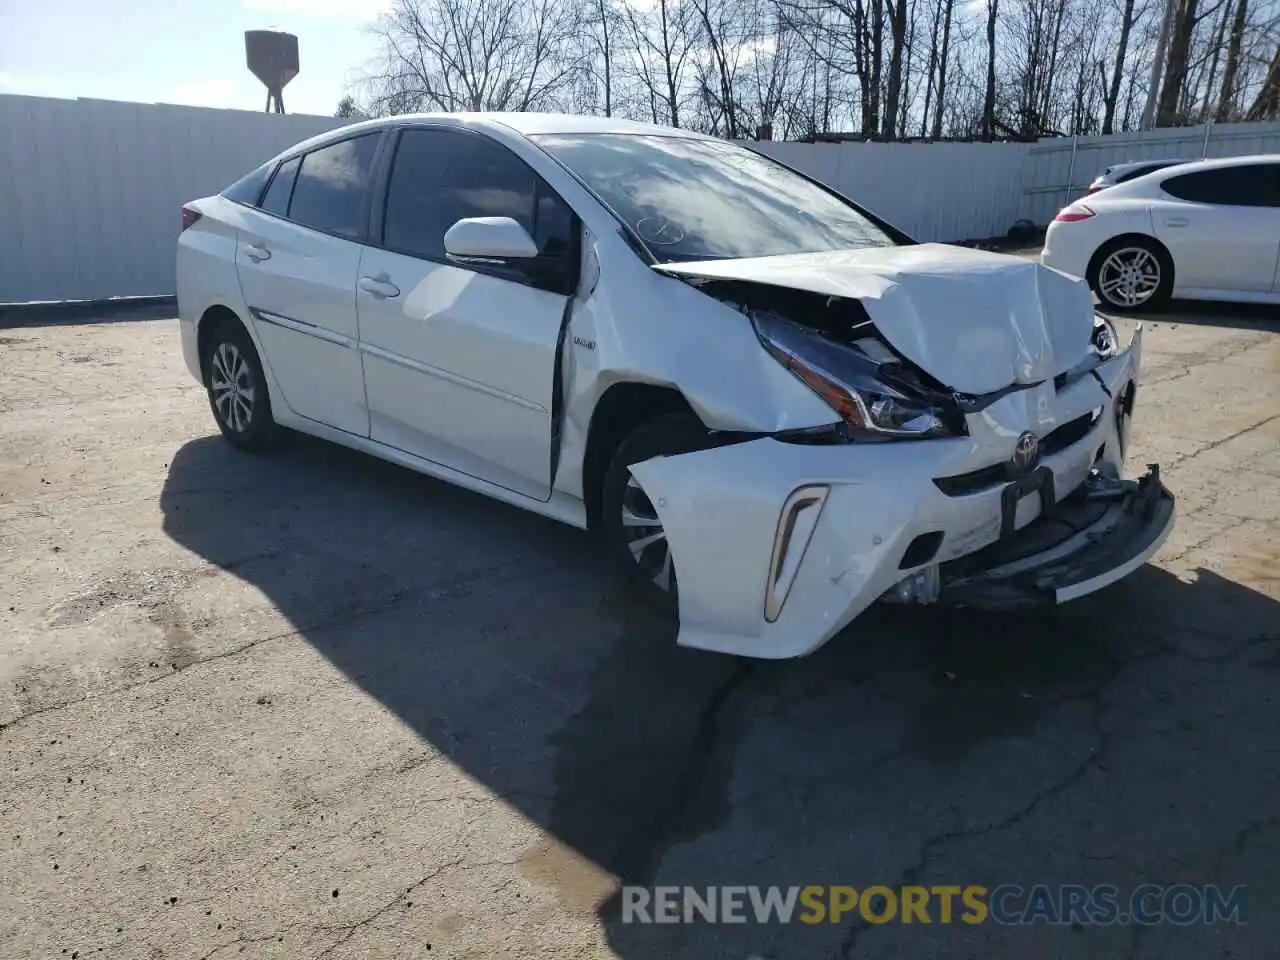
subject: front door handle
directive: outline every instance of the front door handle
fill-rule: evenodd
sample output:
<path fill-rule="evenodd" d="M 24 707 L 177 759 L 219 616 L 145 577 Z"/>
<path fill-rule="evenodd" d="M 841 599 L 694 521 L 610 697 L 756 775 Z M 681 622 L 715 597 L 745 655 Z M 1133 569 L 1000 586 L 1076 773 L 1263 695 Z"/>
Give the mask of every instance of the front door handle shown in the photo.
<path fill-rule="evenodd" d="M 1166 226 L 1177 228 L 1188 226 L 1189 222 L 1186 218 L 1174 217 L 1166 219 Z"/>
<path fill-rule="evenodd" d="M 358 282 L 360 288 L 377 299 L 393 298 L 399 296 L 400 290 L 395 284 L 391 282 L 389 276 L 384 272 L 374 276 L 361 276 Z"/>
<path fill-rule="evenodd" d="M 244 251 L 247 256 L 256 263 L 270 259 L 271 255 L 271 251 L 263 245 L 255 244 L 251 244 L 244 247 Z"/>

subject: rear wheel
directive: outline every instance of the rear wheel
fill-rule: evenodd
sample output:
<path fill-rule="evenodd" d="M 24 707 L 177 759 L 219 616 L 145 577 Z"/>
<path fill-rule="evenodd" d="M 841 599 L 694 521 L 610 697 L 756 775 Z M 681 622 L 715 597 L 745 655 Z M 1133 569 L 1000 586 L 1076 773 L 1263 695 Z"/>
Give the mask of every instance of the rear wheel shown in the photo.
<path fill-rule="evenodd" d="M 1136 311 L 1156 308 L 1164 305 L 1169 299 L 1173 284 L 1172 264 L 1165 250 L 1153 241 L 1139 237 L 1119 239 L 1107 245 L 1098 252 L 1090 269 L 1089 282 L 1106 308 L 1124 311 Z"/>
<path fill-rule="evenodd" d="M 686 453 L 705 447 L 707 440 L 706 430 L 696 417 L 689 414 L 676 414 L 662 417 L 641 425 L 625 438 L 612 457 L 604 478 L 601 494 L 601 532 L 605 547 L 626 580 L 644 599 L 660 609 L 674 613 L 677 609 L 677 581 L 675 565 L 656 505 L 630 470 L 630 466 L 658 456 Z"/>
<path fill-rule="evenodd" d="M 224 320 L 210 333 L 204 359 L 204 376 L 211 409 L 222 435 L 236 447 L 252 452 L 261 452 L 271 448 L 277 437 L 278 429 L 274 421 L 261 362 L 251 339 L 238 323 Z"/>

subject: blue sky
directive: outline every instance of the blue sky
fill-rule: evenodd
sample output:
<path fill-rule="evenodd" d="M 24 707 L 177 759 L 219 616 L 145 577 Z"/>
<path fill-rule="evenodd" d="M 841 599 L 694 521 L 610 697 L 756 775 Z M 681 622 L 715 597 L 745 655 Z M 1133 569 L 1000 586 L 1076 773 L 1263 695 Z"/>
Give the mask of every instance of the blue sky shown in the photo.
<path fill-rule="evenodd" d="M 292 113 L 332 114 L 347 87 L 371 57 L 374 47 L 366 28 L 389 0 L 0 0 L 0 92 L 63 97 L 89 97 L 263 110 L 266 92 L 244 65 L 243 32 L 248 29 L 279 29 L 298 35 L 301 72 L 284 91 L 285 108 Z"/>

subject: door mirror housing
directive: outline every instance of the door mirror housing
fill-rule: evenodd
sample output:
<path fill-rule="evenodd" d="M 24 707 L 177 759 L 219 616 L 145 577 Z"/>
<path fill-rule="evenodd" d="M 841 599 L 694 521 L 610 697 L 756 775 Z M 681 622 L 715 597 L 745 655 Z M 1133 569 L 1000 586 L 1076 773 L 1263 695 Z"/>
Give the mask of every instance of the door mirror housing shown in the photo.
<path fill-rule="evenodd" d="M 504 263 L 510 261 L 529 260 L 538 256 L 537 245 L 527 231 L 511 217 L 475 217 L 461 219 L 448 229 L 444 236 L 444 248 L 449 257 L 461 260 Z"/>

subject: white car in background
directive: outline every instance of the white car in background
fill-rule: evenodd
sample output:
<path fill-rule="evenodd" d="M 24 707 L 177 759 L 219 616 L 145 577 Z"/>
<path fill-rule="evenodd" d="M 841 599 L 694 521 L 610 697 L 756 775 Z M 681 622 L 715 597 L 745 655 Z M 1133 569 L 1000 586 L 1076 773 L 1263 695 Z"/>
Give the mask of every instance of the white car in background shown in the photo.
<path fill-rule="evenodd" d="M 186 205 L 177 253 L 177 287 L 185 363 L 204 385 L 219 429 L 237 448 L 264 450 L 283 426 L 326 438 L 596 533 L 629 580 L 680 615 L 680 644 L 770 659 L 815 650 L 877 599 L 1004 607 L 1059 603 L 1094 591 L 1140 567 L 1170 532 L 1175 505 L 1153 469 L 1138 482 L 1120 479 L 1141 366 L 1141 332 L 1121 344 L 1079 281 L 1020 258 L 913 241 L 862 208 L 786 166 L 723 140 L 609 118 L 506 114 L 407 116 L 356 124 L 297 145 L 219 194 Z"/>
<path fill-rule="evenodd" d="M 1153 172 L 1190 161 L 1178 159 L 1157 159 L 1154 160 L 1133 161 L 1109 166 L 1091 182 L 1086 191 L 1087 196 Z"/>
<path fill-rule="evenodd" d="M 1064 208 L 1049 226 L 1042 255 L 1043 264 L 1086 279 L 1105 307 L 1122 311 L 1159 307 L 1173 297 L 1243 302 L 1280 303 L 1280 154 L 1190 162 L 1158 171 L 1106 189 Z"/>

